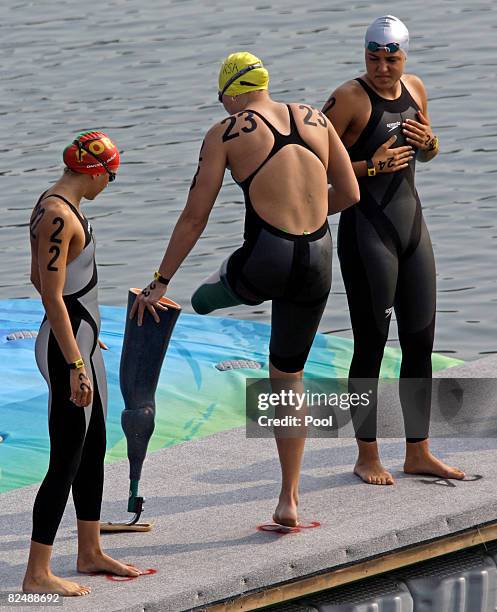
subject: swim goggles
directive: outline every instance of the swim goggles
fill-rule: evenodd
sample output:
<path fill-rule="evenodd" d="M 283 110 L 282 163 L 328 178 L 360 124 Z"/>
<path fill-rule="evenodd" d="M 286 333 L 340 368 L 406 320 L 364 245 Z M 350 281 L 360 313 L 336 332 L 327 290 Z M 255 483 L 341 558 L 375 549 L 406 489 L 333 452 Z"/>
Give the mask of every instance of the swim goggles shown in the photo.
<path fill-rule="evenodd" d="M 369 41 L 367 45 L 366 49 L 372 52 L 376 52 L 382 50 L 390 53 L 394 53 L 400 49 L 400 44 L 395 42 L 386 44 L 387 45 L 382 45 L 373 41 Z"/>
<path fill-rule="evenodd" d="M 258 68 L 263 68 L 262 63 L 258 62 L 260 63 L 253 64 L 244 68 L 230 78 L 225 84 L 222 90 L 218 92 L 218 98 L 219 102 L 222 102 L 222 97 L 233 82 L 243 75 L 252 70 Z M 242 85 L 247 83 L 240 82 Z M 251 85 L 250 83 L 247 84 Z"/>
<path fill-rule="evenodd" d="M 96 155 L 89 150 L 85 145 L 86 142 L 92 142 L 92 140 L 85 141 L 85 143 L 81 142 L 78 138 L 72 142 L 78 147 L 79 158 L 81 159 L 81 151 L 83 150 L 90 155 L 99 162 L 106 171 L 109 176 L 109 182 L 114 182 L 116 178 L 116 173 L 110 170 L 107 164 L 101 159 Z M 98 140 L 97 138 L 93 140 Z"/>

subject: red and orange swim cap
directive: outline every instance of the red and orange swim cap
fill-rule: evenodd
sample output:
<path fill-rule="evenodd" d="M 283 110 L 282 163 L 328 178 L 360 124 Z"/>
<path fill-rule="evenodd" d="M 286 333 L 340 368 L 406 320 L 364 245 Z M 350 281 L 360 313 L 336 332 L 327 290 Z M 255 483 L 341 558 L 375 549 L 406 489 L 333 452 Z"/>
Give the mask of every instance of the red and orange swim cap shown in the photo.
<path fill-rule="evenodd" d="M 86 131 L 79 134 L 73 142 L 64 149 L 63 156 L 63 160 L 66 166 L 75 172 L 94 175 L 99 175 L 105 173 L 115 173 L 119 167 L 120 159 L 119 152 L 116 146 L 107 135 L 99 131 Z"/>

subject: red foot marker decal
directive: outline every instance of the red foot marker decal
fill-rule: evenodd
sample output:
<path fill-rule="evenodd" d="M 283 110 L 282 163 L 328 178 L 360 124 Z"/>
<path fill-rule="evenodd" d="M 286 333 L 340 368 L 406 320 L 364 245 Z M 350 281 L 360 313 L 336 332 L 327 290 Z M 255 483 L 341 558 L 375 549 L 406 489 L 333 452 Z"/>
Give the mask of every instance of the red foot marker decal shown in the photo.
<path fill-rule="evenodd" d="M 157 573 L 157 570 L 149 568 L 150 569 L 145 570 L 138 576 L 118 576 L 110 574 L 106 574 L 106 576 L 107 580 L 121 582 L 130 581 L 145 575 L 152 575 Z"/>
<path fill-rule="evenodd" d="M 275 523 L 268 523 L 256 526 L 258 531 L 269 532 L 273 533 L 282 534 L 299 533 L 303 529 L 310 529 L 320 527 L 321 523 L 317 521 L 310 521 L 306 522 L 300 522 L 297 526 L 293 527 L 286 526 Z"/>
<path fill-rule="evenodd" d="M 122 582 L 130 581 L 143 576 L 156 574 L 157 570 L 150 568 L 145 570 L 138 576 L 120 576 L 103 572 L 97 572 L 89 574 L 91 576 L 105 576 L 107 580 L 111 581 Z"/>

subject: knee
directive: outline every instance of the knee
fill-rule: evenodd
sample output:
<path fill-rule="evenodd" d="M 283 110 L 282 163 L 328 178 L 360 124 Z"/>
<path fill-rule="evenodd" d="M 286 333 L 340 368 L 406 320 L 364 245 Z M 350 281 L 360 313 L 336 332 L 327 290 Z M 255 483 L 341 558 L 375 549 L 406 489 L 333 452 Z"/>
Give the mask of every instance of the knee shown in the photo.
<path fill-rule="evenodd" d="M 271 378 L 280 379 L 286 379 L 290 381 L 300 380 L 303 376 L 303 365 L 298 364 L 294 367 L 300 368 L 295 371 L 287 371 L 288 369 L 292 369 L 287 362 L 283 363 L 283 364 L 279 362 L 282 360 L 277 360 L 279 367 L 278 367 L 273 363 L 273 359 L 274 358 L 270 357 L 269 364 L 269 373 Z M 282 367 L 287 369 L 281 369 Z"/>
<path fill-rule="evenodd" d="M 297 355 L 284 356 L 278 355 L 272 350 L 270 349 L 269 361 L 270 363 L 270 374 L 273 370 L 275 372 L 271 376 L 283 378 L 295 379 L 302 378 L 304 368 L 310 349 L 310 347 L 303 352 Z"/>
<path fill-rule="evenodd" d="M 408 358 L 411 356 L 416 359 L 430 357 L 433 349 L 434 336 L 433 331 L 430 326 L 418 332 L 411 333 L 399 332 L 399 340 L 403 355 Z"/>
<path fill-rule="evenodd" d="M 194 310 L 197 314 L 206 314 L 208 313 L 204 311 L 205 309 L 205 305 L 202 300 L 201 297 L 201 287 L 200 287 L 196 289 L 191 298 L 191 304 Z"/>
<path fill-rule="evenodd" d="M 374 364 L 382 360 L 385 347 L 388 338 L 387 334 L 375 333 L 365 330 L 362 332 L 354 333 L 354 357 L 360 356 L 361 361 L 364 360 L 369 363 Z"/>
<path fill-rule="evenodd" d="M 55 461 L 51 461 L 44 481 L 46 483 L 55 483 L 58 487 L 62 483 L 66 483 L 66 485 L 70 486 L 74 480 L 78 471 L 81 460 L 81 456 L 79 453 L 78 456 L 64 459 L 60 458 Z"/>
<path fill-rule="evenodd" d="M 135 409 L 126 409 L 122 411 L 121 418 L 121 423 L 123 430 L 128 438 L 135 439 L 145 437 L 149 438 L 153 432 L 155 424 L 155 406 L 151 404 Z"/>
<path fill-rule="evenodd" d="M 194 293 L 191 298 L 191 304 L 193 308 L 196 313 L 202 315 L 209 314 L 213 309 L 202 299 L 202 295 L 201 288 L 199 288 Z"/>

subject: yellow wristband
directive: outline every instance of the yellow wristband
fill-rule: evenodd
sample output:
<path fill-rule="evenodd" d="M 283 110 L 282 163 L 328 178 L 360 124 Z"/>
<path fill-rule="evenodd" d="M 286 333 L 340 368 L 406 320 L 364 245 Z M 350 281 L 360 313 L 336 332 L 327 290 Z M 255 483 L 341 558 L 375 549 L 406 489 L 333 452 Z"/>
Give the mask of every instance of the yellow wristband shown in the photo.
<path fill-rule="evenodd" d="M 428 151 L 433 151 L 437 152 L 439 148 L 439 141 L 437 136 L 434 136 L 432 140 L 428 149 Z"/>
<path fill-rule="evenodd" d="M 164 277 L 157 271 L 154 274 L 154 280 L 158 281 L 160 283 L 165 285 L 166 287 L 169 283 L 170 281 L 171 280 Z"/>
<path fill-rule="evenodd" d="M 367 161 L 366 159 L 367 169 L 367 173 L 368 177 L 372 177 L 376 176 L 377 173 L 375 165 L 372 159 L 368 159 Z"/>
<path fill-rule="evenodd" d="M 69 364 L 69 368 L 72 369 L 80 369 L 84 367 L 86 365 L 81 357 L 74 362 Z"/>

